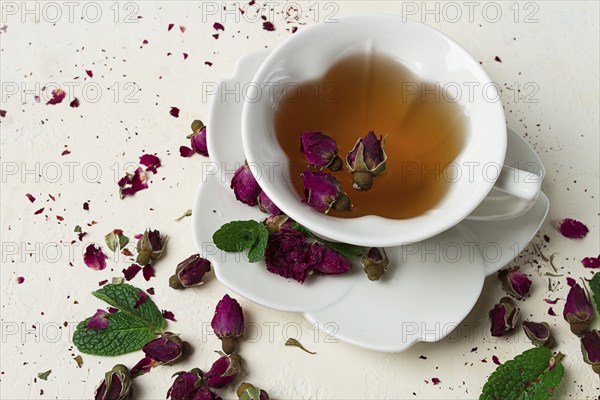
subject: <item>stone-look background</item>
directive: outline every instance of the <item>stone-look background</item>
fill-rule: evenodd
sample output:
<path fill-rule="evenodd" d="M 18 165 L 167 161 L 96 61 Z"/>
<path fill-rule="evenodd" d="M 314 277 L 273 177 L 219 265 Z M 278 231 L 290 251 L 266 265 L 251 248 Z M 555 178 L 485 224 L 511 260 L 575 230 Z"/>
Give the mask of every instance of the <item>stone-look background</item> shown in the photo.
<path fill-rule="evenodd" d="M 108 260 L 108 268 L 98 273 L 84 266 L 81 253 L 88 242 L 103 243 L 103 234 L 120 227 L 130 238 L 150 226 L 170 235 L 167 256 L 156 265 L 156 277 L 145 283 L 140 273 L 131 283 L 142 288 L 155 287 L 158 307 L 174 311 L 177 321 L 169 326 L 193 344 L 196 352 L 183 364 L 156 369 L 138 380 L 139 399 L 163 399 L 174 372 L 196 366 L 208 369 L 220 344 L 207 328 L 216 303 L 228 290 L 211 276 L 203 288 L 181 292 L 169 289 L 167 281 L 177 263 L 194 252 L 189 218 L 177 223 L 173 220 L 191 206 L 199 181 L 203 157 L 181 158 L 178 151 L 194 118 L 206 119 L 210 89 L 221 79 L 230 75 L 237 57 L 263 47 L 273 47 L 307 25 L 358 12 L 381 12 L 405 15 L 428 24 L 451 36 L 482 62 L 484 68 L 501 87 L 508 124 L 535 147 L 549 171 L 542 188 L 552 202 L 549 217 L 540 232 L 552 238 L 544 252 L 557 254 L 555 262 L 564 276 L 591 277 L 578 260 L 599 254 L 598 8 L 598 2 L 379 2 L 373 1 L 269 3 L 225 2 L 19 2 L 3 1 L 0 27 L 2 96 L 0 109 L 7 112 L 0 120 L 2 151 L 1 398 L 89 398 L 105 371 L 117 363 L 134 364 L 142 353 L 109 358 L 84 355 L 81 369 L 72 358 L 79 354 L 70 341 L 75 324 L 104 304 L 90 295 L 102 280 L 120 275 L 128 259 Z M 494 370 L 493 354 L 503 362 L 530 347 L 520 328 L 514 336 L 498 339 L 490 337 L 487 311 L 503 295 L 495 276 L 489 277 L 480 300 L 459 330 L 440 343 L 418 344 L 403 354 L 380 354 L 340 343 L 327 343 L 300 315 L 272 311 L 241 299 L 254 341 L 240 345 L 249 374 L 243 378 L 269 390 L 273 398 L 476 398 L 487 376 Z M 544 298 L 565 298 L 568 288 L 563 277 L 554 279 L 556 289 L 549 293 L 545 267 L 523 266 L 534 282 L 531 297 L 519 303 L 525 318 L 549 321 L 565 358 L 566 374 L 559 398 L 590 398 L 598 395 L 598 378 L 582 361 L 578 342 L 561 316 L 564 300 L 552 307 L 559 316 L 550 316 Z M 120 201 L 116 182 L 145 152 L 158 154 L 164 164 L 151 179 L 149 190 Z M 554 227 L 562 217 L 574 217 L 588 224 L 591 233 L 582 241 L 562 239 Z M 319 354 L 312 356 L 284 345 L 284 336 L 294 335 L 296 326 L 301 329 L 301 343 Z M 45 106 L 50 90 L 58 85 L 68 93 L 64 103 Z M 89 234 L 80 243 L 72 229 L 78 224 Z M 37 373 L 53 369 L 48 381 L 35 380 Z M 264 30 L 262 15 L 275 26 L 275 31 Z M 169 114 L 171 106 L 181 109 L 178 119 Z M 68 106 L 75 96 L 81 104 L 77 109 Z M 213 29 L 214 22 L 223 23 L 224 32 Z M 33 204 L 24 196 L 28 192 L 37 199 Z M 81 207 L 87 200 L 89 212 Z M 442 382 L 432 385 L 434 376 Z"/>

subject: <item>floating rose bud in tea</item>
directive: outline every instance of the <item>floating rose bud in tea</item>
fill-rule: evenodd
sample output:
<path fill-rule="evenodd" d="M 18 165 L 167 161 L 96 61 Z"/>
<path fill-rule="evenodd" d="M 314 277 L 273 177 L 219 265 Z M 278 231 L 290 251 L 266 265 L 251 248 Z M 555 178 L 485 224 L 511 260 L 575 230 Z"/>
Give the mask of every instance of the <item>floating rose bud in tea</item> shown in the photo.
<path fill-rule="evenodd" d="M 389 263 L 387 256 L 383 248 L 383 254 L 378 248 L 374 247 L 367 250 L 361 257 L 361 263 L 363 270 L 367 275 L 368 279 L 372 281 L 376 281 L 380 279 L 383 274 L 387 271 Z"/>
<path fill-rule="evenodd" d="M 165 332 L 158 338 L 144 345 L 142 349 L 147 357 L 151 358 L 163 364 L 170 365 L 178 361 L 183 355 L 184 342 L 180 339 L 178 335 L 169 332 Z"/>
<path fill-rule="evenodd" d="M 164 251 L 167 240 L 167 236 L 161 236 L 159 231 L 147 229 L 137 244 L 137 249 L 138 253 L 136 261 L 137 263 L 145 266 L 155 260 L 159 259 L 162 255 Z"/>
<path fill-rule="evenodd" d="M 571 330 L 575 335 L 580 335 L 587 330 L 589 323 L 593 316 L 594 311 L 592 306 L 588 299 L 584 289 L 578 284 L 574 284 L 571 288 L 568 294 L 563 312 L 563 316 L 566 321 L 569 322 Z"/>
<path fill-rule="evenodd" d="M 594 329 L 592 331 L 584 333 L 581 337 L 581 348 L 583 356 L 584 361 L 588 364 L 592 365 L 593 371 L 600 375 L 600 331 Z"/>
<path fill-rule="evenodd" d="M 254 206 L 258 203 L 258 198 L 261 192 L 261 188 L 253 175 L 250 168 L 246 162 L 245 164 L 236 170 L 232 179 L 230 186 L 233 190 L 237 200 L 250 206 Z"/>
<path fill-rule="evenodd" d="M 100 384 L 95 393 L 94 400 L 128 400 L 133 398 L 134 391 L 129 370 L 123 364 L 115 365 L 112 370 L 106 373 L 104 379 Z"/>
<path fill-rule="evenodd" d="M 230 356 L 220 353 L 221 357 L 214 362 L 209 371 L 206 372 L 204 376 L 204 380 L 209 387 L 216 388 L 221 388 L 230 385 L 235 379 L 242 368 L 241 365 L 242 361 L 240 356 L 234 353 Z"/>
<path fill-rule="evenodd" d="M 223 351 L 227 354 L 232 354 L 235 350 L 237 341 L 243 336 L 244 330 L 244 320 L 242 308 L 237 301 L 226 294 L 219 302 L 216 307 L 214 315 L 211 324 L 215 334 L 222 342 Z"/>
<path fill-rule="evenodd" d="M 304 192 L 305 198 L 303 201 L 318 211 L 327 213 L 332 209 L 339 212 L 351 210 L 352 206 L 350 199 L 342 190 L 342 187 L 334 176 L 328 173 L 321 171 L 317 171 L 305 170 L 301 175 L 302 182 L 304 186 Z"/>
<path fill-rule="evenodd" d="M 281 214 L 281 210 L 274 204 L 266 194 L 265 192 L 261 192 L 259 196 L 258 197 L 258 205 L 260 210 L 271 215 L 276 215 Z"/>
<path fill-rule="evenodd" d="M 322 168 L 325 167 L 333 171 L 339 171 L 344 164 L 338 155 L 338 149 L 335 140 L 329 136 L 317 131 L 309 130 L 302 133 L 300 139 L 300 150 L 305 156 L 307 161 L 310 166 Z"/>
<path fill-rule="evenodd" d="M 191 146 L 193 150 L 197 153 L 207 157 L 209 156 L 207 147 L 206 136 L 206 127 L 201 120 L 194 120 L 191 125 L 192 130 L 191 134 L 187 136 L 191 141 Z"/>
<path fill-rule="evenodd" d="M 491 323 L 491 334 L 496 337 L 500 337 L 514 330 L 519 318 L 519 309 L 514 304 L 512 300 L 508 297 L 503 297 L 498 304 L 495 305 L 491 311 L 490 309 L 489 315 Z"/>
<path fill-rule="evenodd" d="M 360 191 L 365 191 L 371 189 L 373 182 L 373 178 L 384 173 L 387 167 L 387 156 L 384 149 L 385 138 L 380 137 L 378 140 L 373 130 L 363 138 L 358 139 L 354 147 L 347 156 L 346 161 L 349 169 L 353 176 L 353 187 Z"/>
<path fill-rule="evenodd" d="M 554 340 L 551 334 L 549 325 L 545 322 L 540 323 L 529 321 L 523 321 L 522 323 L 524 331 L 527 337 L 531 340 L 534 345 L 539 347 L 544 346 L 551 348 L 554 344 Z"/>
<path fill-rule="evenodd" d="M 240 384 L 236 391 L 239 400 L 269 400 L 269 396 L 267 392 L 261 389 L 257 388 L 251 384 L 245 382 Z"/>
<path fill-rule="evenodd" d="M 201 285 L 204 283 L 202 280 L 205 274 L 211 270 L 211 263 L 206 259 L 202 258 L 198 253 L 189 257 L 177 265 L 175 275 L 170 276 L 169 283 L 170 287 L 177 289 L 182 289 Z"/>
<path fill-rule="evenodd" d="M 516 267 L 512 269 L 506 269 L 502 270 L 498 273 L 498 277 L 502 283 L 504 290 L 508 292 L 512 296 L 519 300 L 525 297 L 529 291 L 532 284 L 532 281 L 524 274 L 519 270 L 519 267 Z"/>
<path fill-rule="evenodd" d="M 187 372 L 180 372 L 176 374 L 177 376 L 172 385 L 167 392 L 167 399 L 174 400 L 193 400 L 195 395 L 200 388 L 204 386 L 203 378 L 203 374 L 201 370 L 197 368 L 195 368 Z"/>

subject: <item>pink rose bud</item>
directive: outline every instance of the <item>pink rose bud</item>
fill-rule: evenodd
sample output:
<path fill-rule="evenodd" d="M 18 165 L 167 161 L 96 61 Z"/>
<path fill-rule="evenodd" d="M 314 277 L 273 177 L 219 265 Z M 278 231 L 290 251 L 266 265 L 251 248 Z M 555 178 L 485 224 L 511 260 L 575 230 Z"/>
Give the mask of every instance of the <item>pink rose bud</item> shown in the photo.
<path fill-rule="evenodd" d="M 490 309 L 489 315 L 491 322 L 491 335 L 497 337 L 501 337 L 514 330 L 519 318 L 519 309 L 515 307 L 513 301 L 508 297 L 503 297 L 498 304 L 497 303 L 491 311 Z"/>
<path fill-rule="evenodd" d="M 175 289 L 182 289 L 201 285 L 204 283 L 202 280 L 205 274 L 211 270 L 211 262 L 203 258 L 198 253 L 189 257 L 177 265 L 175 273 L 169 280 L 169 285 Z"/>
<path fill-rule="evenodd" d="M 207 147 L 206 134 L 206 126 L 199 120 L 194 120 L 192 123 L 192 134 L 188 135 L 188 138 L 191 139 L 191 146 L 193 150 L 197 153 L 207 157 L 209 156 Z"/>
<path fill-rule="evenodd" d="M 162 364 L 171 365 L 178 361 L 183 355 L 184 342 L 179 337 L 179 336 L 169 332 L 165 332 L 162 336 L 144 345 L 142 349 L 146 356 L 155 360 Z"/>
<path fill-rule="evenodd" d="M 317 131 L 309 130 L 301 133 L 300 144 L 300 150 L 305 156 L 310 166 L 319 167 L 326 167 L 333 171 L 337 171 L 341 169 L 344 164 L 338 155 L 338 149 L 335 140 L 329 136 Z"/>
<path fill-rule="evenodd" d="M 250 206 L 254 206 L 258 203 L 258 198 L 261 192 L 261 188 L 253 175 L 248 164 L 245 164 L 237 169 L 232 179 L 230 186 L 233 190 L 237 200 Z"/>
<path fill-rule="evenodd" d="M 192 399 L 193 400 L 223 400 L 219 396 L 206 387 L 201 387 L 196 393 Z"/>
<path fill-rule="evenodd" d="M 277 215 L 281 214 L 281 210 L 276 206 L 266 194 L 265 192 L 261 192 L 257 200 L 258 200 L 258 204 L 259 208 L 261 211 L 271 215 Z"/>
<path fill-rule="evenodd" d="M 378 139 L 372 130 L 363 138 L 359 138 L 354 147 L 347 156 L 346 161 L 348 167 L 353 176 L 353 187 L 360 191 L 365 191 L 371 189 L 373 182 L 373 178 L 384 173 L 387 167 L 387 156 L 384 149 L 385 139 L 381 137 Z"/>
<path fill-rule="evenodd" d="M 239 400 L 269 400 L 269 396 L 267 392 L 256 387 L 251 384 L 245 382 L 240 384 L 236 391 Z"/>
<path fill-rule="evenodd" d="M 167 392 L 167 399 L 174 400 L 193 400 L 195 395 L 200 388 L 204 386 L 203 378 L 203 374 L 201 370 L 196 367 L 188 372 L 180 372 L 176 374 L 177 376 L 172 385 Z"/>
<path fill-rule="evenodd" d="M 545 346 L 549 348 L 553 347 L 554 341 L 548 324 L 545 322 L 540 323 L 528 321 L 523 321 L 522 323 L 524 331 L 526 335 L 532 342 L 536 346 L 540 347 Z"/>
<path fill-rule="evenodd" d="M 376 281 L 380 279 L 383 274 L 387 271 L 389 263 L 385 250 L 383 250 L 383 254 L 378 248 L 374 247 L 367 250 L 361 257 L 361 264 L 365 273 L 367 274 L 368 279 L 372 281 Z"/>
<path fill-rule="evenodd" d="M 353 208 L 349 197 L 342 191 L 342 187 L 334 176 L 322 171 L 317 171 L 305 170 L 301 175 L 302 182 L 304 187 L 304 193 L 305 197 L 304 202 L 316 210 L 321 212 L 328 213 L 330 209 L 341 212 L 344 211 L 349 211 Z"/>
<path fill-rule="evenodd" d="M 584 333 L 581 338 L 581 348 L 584 360 L 588 364 L 592 365 L 593 370 L 598 374 L 600 374 L 600 331 L 596 330 L 592 330 L 592 331 Z"/>
<path fill-rule="evenodd" d="M 498 273 L 498 277 L 502 283 L 504 290 L 508 292 L 512 296 L 519 300 L 525 297 L 528 293 L 533 282 L 524 274 L 520 272 L 519 267 L 516 267 L 512 269 L 506 269 L 502 270 Z"/>
<path fill-rule="evenodd" d="M 112 370 L 106 373 L 104 379 L 100 384 L 95 393 L 94 400 L 128 400 L 133 398 L 134 391 L 129 370 L 123 365 L 119 364 L 114 366 Z"/>
<path fill-rule="evenodd" d="M 137 248 L 138 254 L 136 260 L 137 263 L 144 266 L 149 264 L 161 257 L 165 248 L 167 240 L 167 236 L 161 236 L 158 230 L 147 229 L 144 233 L 142 237 L 137 243 Z"/>
<path fill-rule="evenodd" d="M 226 294 L 219 302 L 216 307 L 214 315 L 211 324 L 215 334 L 222 342 L 223 351 L 227 354 L 232 354 L 235 350 L 237 341 L 243 336 L 244 330 L 244 318 L 242 309 L 238 302 Z"/>
<path fill-rule="evenodd" d="M 221 357 L 214 362 L 209 371 L 207 371 L 204 377 L 205 381 L 208 386 L 216 389 L 225 387 L 231 384 L 241 370 L 241 365 L 242 361 L 240 356 L 234 353 L 230 356 L 220 353 Z"/>
<path fill-rule="evenodd" d="M 567 296 L 563 312 L 563 316 L 566 321 L 569 322 L 571 330 L 574 334 L 579 336 L 587 330 L 589 323 L 593 316 L 594 311 L 592 306 L 588 299 L 584 289 L 578 284 L 574 284 L 571 288 Z"/>

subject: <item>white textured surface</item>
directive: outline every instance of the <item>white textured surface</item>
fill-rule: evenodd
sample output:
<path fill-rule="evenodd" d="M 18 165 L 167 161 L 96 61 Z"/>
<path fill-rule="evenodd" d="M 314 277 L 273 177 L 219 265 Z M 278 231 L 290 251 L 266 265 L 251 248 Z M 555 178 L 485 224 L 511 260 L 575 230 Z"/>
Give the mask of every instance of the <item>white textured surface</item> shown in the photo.
<path fill-rule="evenodd" d="M 119 275 L 127 260 L 110 260 L 104 272 L 91 271 L 83 265 L 79 241 L 69 248 L 75 224 L 90 233 L 84 240 L 102 242 L 104 233 L 121 227 L 130 237 L 151 225 L 171 236 L 167 256 L 157 264 L 157 276 L 147 283 L 140 275 L 131 282 L 143 288 L 155 287 L 158 307 L 172 310 L 179 321 L 170 325 L 197 349 L 187 362 L 171 367 L 162 367 L 139 379 L 140 398 L 164 398 L 172 372 L 197 366 L 206 369 L 215 358 L 216 338 L 202 335 L 217 301 L 227 290 L 212 278 L 203 288 L 176 293 L 166 283 L 177 262 L 194 252 L 188 220 L 172 221 L 191 205 L 204 158 L 180 159 L 177 148 L 184 143 L 192 119 L 206 117 L 208 104 L 203 85 L 231 75 L 235 59 L 248 51 L 274 46 L 292 33 L 285 29 L 302 24 L 286 24 L 281 13 L 285 3 L 272 3 L 275 32 L 262 31 L 260 22 L 252 22 L 253 7 L 242 18 L 235 13 L 207 15 L 208 10 L 193 2 L 131 2 L 118 5 L 120 22 L 137 5 L 141 18 L 135 23 L 116 23 L 113 3 L 104 3 L 99 21 L 92 23 L 81 18 L 82 4 L 75 8 L 73 23 L 69 22 L 68 7 L 58 3 L 63 16 L 53 25 L 54 11 L 40 3 L 40 21 L 30 14 L 22 22 L 23 2 L 3 2 L 1 26 L 8 26 L 0 35 L 2 92 L 1 107 L 8 114 L 0 120 L 2 152 L 1 385 L 0 398 L 89 398 L 103 373 L 116 363 L 134 364 L 140 354 L 125 355 L 114 359 L 83 355 L 84 365 L 80 370 L 71 358 L 78 354 L 69 340 L 75 324 L 103 305 L 89 294 L 101 280 Z M 301 4 L 301 23 L 312 23 L 332 13 L 340 15 L 362 11 L 400 13 L 404 11 L 450 35 L 480 60 L 491 77 L 501 85 L 508 123 L 537 149 L 548 171 L 543 187 L 553 206 L 541 231 L 552 238 L 546 253 L 559 252 L 555 260 L 564 275 L 591 277 L 578 260 L 598 254 L 599 233 L 598 2 L 476 3 L 472 6 L 456 2 L 463 14 L 456 19 L 455 7 L 439 3 L 440 19 L 424 10 L 435 10 L 436 3 L 355 2 Z M 260 326 L 261 338 L 243 343 L 240 351 L 246 362 L 249 380 L 269 390 L 274 398 L 476 398 L 488 374 L 496 367 L 490 360 L 494 353 L 503 362 L 530 346 L 520 331 L 508 338 L 490 338 L 486 312 L 503 294 L 495 277 L 488 278 L 483 295 L 459 331 L 440 343 L 422 343 L 401 354 L 385 355 L 330 342 L 299 315 L 268 310 L 241 299 L 253 337 Z M 523 266 L 534 282 L 531 298 L 519 303 L 524 317 L 548 321 L 554 329 L 567 372 L 560 390 L 560 398 L 589 398 L 598 394 L 598 378 L 581 360 L 579 344 L 562 318 L 549 316 L 544 298 L 566 297 L 567 289 L 563 278 L 553 280 L 560 285 L 551 294 L 547 289 L 545 267 Z M 153 177 L 148 190 L 120 201 L 115 185 L 130 161 L 134 163 L 143 152 L 157 153 L 165 165 Z M 52 107 L 34 101 L 34 93 L 7 95 L 15 85 L 31 91 L 57 82 L 82 102 L 78 109 L 69 108 L 67 101 Z M 554 227 L 557 220 L 568 216 L 583 220 L 591 230 L 582 242 L 561 238 Z M 292 336 L 296 325 L 302 326 L 301 343 L 318 353 L 315 357 L 283 346 L 286 323 Z M 98 83 L 102 94 L 96 103 L 91 102 L 92 85 L 86 101 L 81 87 L 90 82 Z M 133 97 L 138 103 L 125 102 L 132 81 L 142 90 Z M 221 21 L 225 27 L 218 40 L 211 38 L 215 21 Z M 48 382 L 34 380 L 35 375 L 52 368 Z M 182 109 L 178 120 L 168 115 L 171 105 Z M 501 4 L 502 16 L 495 21 L 495 4 Z M 38 164 L 39 172 L 22 176 L 23 169 L 34 170 Z M 24 195 L 29 192 L 38 199 L 32 205 Z M 81 210 L 83 201 L 90 201 L 90 211 Z M 563 300 L 552 308 L 561 315 Z M 8 11 L 7 4 L 15 4 L 17 14 Z M 431 377 L 438 377 L 442 383 L 433 387 Z M 88 19 L 94 18 L 94 9 L 88 6 Z M 22 286 L 16 283 L 18 275 L 26 278 Z M 85 69 L 93 70 L 94 78 L 87 77 Z M 69 91 L 68 82 L 81 83 Z M 70 155 L 60 156 L 67 144 Z M 42 206 L 46 209 L 39 215 L 32 214 Z M 176 26 L 167 33 L 169 22 Z"/>

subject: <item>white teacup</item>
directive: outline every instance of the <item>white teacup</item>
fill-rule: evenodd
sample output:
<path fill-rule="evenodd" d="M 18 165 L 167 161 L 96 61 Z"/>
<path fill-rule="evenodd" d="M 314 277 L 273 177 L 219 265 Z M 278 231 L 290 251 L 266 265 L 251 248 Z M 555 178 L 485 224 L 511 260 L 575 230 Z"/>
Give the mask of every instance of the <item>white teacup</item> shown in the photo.
<path fill-rule="evenodd" d="M 282 211 L 317 234 L 332 240 L 366 246 L 395 246 L 424 240 L 452 227 L 464 219 L 495 220 L 518 217 L 528 210 L 539 194 L 542 179 L 532 173 L 503 165 L 507 144 L 507 132 L 504 112 L 496 87 L 477 61 L 456 42 L 429 26 L 395 16 L 371 14 L 344 17 L 333 23 L 322 23 L 303 29 L 277 47 L 259 68 L 246 95 L 242 116 L 242 139 L 246 160 L 251 164 L 263 190 Z M 453 88 L 468 117 L 468 135 L 462 151 L 448 168 L 445 175 L 452 183 L 444 197 L 435 207 L 420 215 L 406 219 L 391 219 L 373 215 L 351 218 L 338 218 L 317 212 L 304 203 L 292 185 L 287 157 L 277 141 L 274 129 L 274 116 L 277 104 L 287 84 L 303 82 L 318 78 L 340 57 L 355 51 L 374 51 L 398 60 L 424 81 L 433 81 Z"/>

